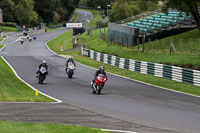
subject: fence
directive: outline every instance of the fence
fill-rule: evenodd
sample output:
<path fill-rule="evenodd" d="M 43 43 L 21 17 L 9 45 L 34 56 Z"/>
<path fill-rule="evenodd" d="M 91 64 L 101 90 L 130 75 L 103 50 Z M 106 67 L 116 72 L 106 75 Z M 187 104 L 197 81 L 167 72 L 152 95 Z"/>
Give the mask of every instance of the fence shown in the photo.
<path fill-rule="evenodd" d="M 101 53 L 88 49 L 86 49 L 82 47 L 81 50 L 83 56 L 86 56 L 94 60 L 117 67 L 123 69 L 129 70 L 134 72 L 138 72 L 143 74 L 147 74 L 159 77 L 161 77 L 176 81 L 180 82 L 184 82 L 189 83 L 196 86 L 200 86 L 200 71 L 173 66 L 162 64 L 146 62 L 142 61 L 138 61 L 130 59 L 121 58 L 116 56 Z"/>
<path fill-rule="evenodd" d="M 142 39 L 136 38 L 134 39 L 136 40 L 130 41 L 130 40 L 135 38 L 130 38 L 122 36 L 121 35 L 121 39 L 119 38 L 114 39 L 116 40 L 110 39 L 108 37 L 108 31 L 105 29 L 100 29 L 100 31 L 97 31 L 90 34 L 94 34 L 99 32 L 100 36 L 100 38 L 106 42 L 110 45 L 120 46 L 130 48 L 133 50 L 135 50 L 145 52 L 155 52 L 174 53 L 188 53 L 193 54 L 200 53 L 200 39 L 195 39 L 191 38 L 187 39 L 183 38 L 175 39 L 169 39 L 155 40 L 153 41 L 149 38 Z"/>

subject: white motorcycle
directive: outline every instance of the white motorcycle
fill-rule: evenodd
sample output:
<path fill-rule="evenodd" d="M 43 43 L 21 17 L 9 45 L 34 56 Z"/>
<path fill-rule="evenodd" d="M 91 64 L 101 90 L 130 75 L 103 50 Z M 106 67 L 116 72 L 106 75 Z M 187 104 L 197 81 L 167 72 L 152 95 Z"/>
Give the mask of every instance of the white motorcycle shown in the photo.
<path fill-rule="evenodd" d="M 74 73 L 75 67 L 73 63 L 69 63 L 68 66 L 67 70 L 66 71 L 67 75 L 68 73 L 68 78 L 72 78 L 72 77 Z"/>

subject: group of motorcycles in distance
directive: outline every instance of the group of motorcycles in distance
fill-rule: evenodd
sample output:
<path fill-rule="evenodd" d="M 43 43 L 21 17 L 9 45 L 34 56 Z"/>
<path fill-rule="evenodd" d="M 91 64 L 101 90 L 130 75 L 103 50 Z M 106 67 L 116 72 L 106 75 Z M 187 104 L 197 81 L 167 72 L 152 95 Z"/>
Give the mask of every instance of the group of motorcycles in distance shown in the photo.
<path fill-rule="evenodd" d="M 20 41 L 22 45 L 24 43 L 24 39 L 27 38 L 29 41 L 30 42 L 32 41 L 32 37 L 29 32 L 26 36 L 27 37 L 21 37 Z M 35 39 L 37 38 L 35 34 L 33 37 L 34 40 L 37 40 Z"/>
<path fill-rule="evenodd" d="M 93 92 L 91 93 L 96 94 L 100 94 L 103 88 L 105 83 L 107 80 L 106 76 L 102 74 L 99 74 L 94 81 L 91 82 L 91 86 L 93 90 Z M 43 84 L 44 80 L 45 80 L 47 75 L 48 75 L 48 68 L 44 66 L 40 67 L 37 68 L 37 73 L 36 78 L 38 78 L 38 82 L 39 84 Z M 76 68 L 74 64 L 73 63 L 69 63 L 67 68 L 66 69 L 66 73 L 68 76 L 68 78 L 72 79 L 72 78 L 74 74 L 75 68 Z M 47 64 L 45 63 L 47 62 L 43 61 L 44 64 Z"/>

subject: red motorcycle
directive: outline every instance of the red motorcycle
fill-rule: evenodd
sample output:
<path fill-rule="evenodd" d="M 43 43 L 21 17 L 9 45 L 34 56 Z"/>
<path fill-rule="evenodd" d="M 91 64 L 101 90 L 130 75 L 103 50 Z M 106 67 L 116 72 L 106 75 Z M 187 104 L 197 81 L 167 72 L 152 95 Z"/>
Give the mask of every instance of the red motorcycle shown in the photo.
<path fill-rule="evenodd" d="M 106 76 L 102 75 L 104 74 L 99 74 L 95 80 L 94 82 L 91 82 L 91 86 L 93 89 L 93 94 L 97 94 L 95 93 L 100 94 L 101 93 L 101 89 L 102 90 L 107 79 Z"/>

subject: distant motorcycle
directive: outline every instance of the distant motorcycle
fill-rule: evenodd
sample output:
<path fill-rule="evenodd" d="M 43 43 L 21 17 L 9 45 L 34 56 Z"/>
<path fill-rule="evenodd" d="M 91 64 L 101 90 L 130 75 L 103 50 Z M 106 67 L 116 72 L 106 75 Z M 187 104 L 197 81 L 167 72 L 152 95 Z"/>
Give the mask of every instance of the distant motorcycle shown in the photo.
<path fill-rule="evenodd" d="M 24 39 L 19 40 L 21 41 L 21 46 L 24 42 Z"/>
<path fill-rule="evenodd" d="M 72 77 L 74 73 L 75 68 L 74 64 L 70 63 L 69 65 L 68 63 L 68 68 L 66 70 L 67 75 L 68 73 L 68 78 L 72 78 Z"/>
<path fill-rule="evenodd" d="M 33 36 L 33 38 L 35 41 L 37 37 L 35 36 Z"/>
<path fill-rule="evenodd" d="M 32 37 L 29 37 L 29 42 L 33 41 L 32 40 Z"/>
<path fill-rule="evenodd" d="M 102 90 L 107 79 L 106 76 L 102 75 L 104 74 L 99 74 L 95 80 L 94 82 L 91 82 L 91 86 L 93 89 L 93 94 L 97 94 L 95 93 L 100 94 Z"/>
<path fill-rule="evenodd" d="M 40 70 L 37 71 L 37 74 L 36 78 L 38 78 L 38 82 L 39 84 L 43 84 L 43 82 L 46 78 L 46 76 L 48 73 L 48 72 L 45 67 L 41 67 Z"/>

